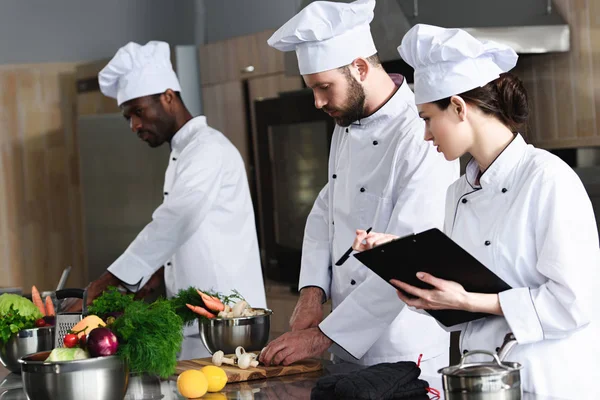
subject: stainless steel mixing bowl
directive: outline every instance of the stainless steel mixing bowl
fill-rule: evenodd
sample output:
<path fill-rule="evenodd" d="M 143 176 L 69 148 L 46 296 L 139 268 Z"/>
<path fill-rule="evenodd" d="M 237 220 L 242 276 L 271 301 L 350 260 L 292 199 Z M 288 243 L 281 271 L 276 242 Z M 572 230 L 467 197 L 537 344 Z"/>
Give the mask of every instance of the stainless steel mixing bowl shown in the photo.
<path fill-rule="evenodd" d="M 231 318 L 216 318 L 208 320 L 203 319 L 199 321 L 199 330 L 201 339 L 203 343 L 210 352 L 212 354 L 220 350 L 227 354 L 233 354 L 238 346 L 242 346 L 247 351 L 260 351 L 265 346 L 269 339 L 270 327 L 270 319 L 273 311 L 269 309 L 260 309 L 264 310 L 264 314 L 255 316 Z"/>
<path fill-rule="evenodd" d="M 40 352 L 20 359 L 22 370 L 22 376 L 23 388 L 29 400 L 79 400 L 83 399 L 90 400 L 122 400 L 127 392 L 129 377 L 129 371 L 127 365 L 117 356 L 100 357 L 81 360 L 56 362 L 44 362 L 51 352 Z"/>
<path fill-rule="evenodd" d="M 54 342 L 55 326 L 48 326 L 50 327 L 35 328 L 22 330 L 16 333 L 5 343 L 0 346 L 0 361 L 2 365 L 12 372 L 17 373 L 21 373 L 21 366 L 19 362 L 19 358 L 31 354 L 43 351 L 53 350 Z"/>

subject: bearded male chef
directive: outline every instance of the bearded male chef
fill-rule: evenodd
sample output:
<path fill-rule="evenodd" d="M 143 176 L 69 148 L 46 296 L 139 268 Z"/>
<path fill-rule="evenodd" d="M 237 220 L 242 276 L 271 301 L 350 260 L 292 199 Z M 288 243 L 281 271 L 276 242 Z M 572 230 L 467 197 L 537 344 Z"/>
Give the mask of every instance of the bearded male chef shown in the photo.
<path fill-rule="evenodd" d="M 244 164 L 239 152 L 223 134 L 208 126 L 205 116 L 192 117 L 181 99 L 179 81 L 171 65 L 169 46 L 166 42 L 151 41 L 145 45 L 130 43 L 118 50 L 115 56 L 99 74 L 100 90 L 107 96 L 115 98 L 132 131 L 154 148 L 167 143 L 171 150 L 164 183 L 164 201 L 152 214 L 152 220 L 102 276 L 88 287 L 89 298 L 94 298 L 110 285 L 121 284 L 133 291 L 143 288 L 153 276 L 153 281 L 162 279 L 159 269 L 164 265 L 164 281 L 168 298 L 190 286 L 208 290 L 212 289 L 227 294 L 233 289 L 237 289 L 253 307 L 266 307 L 266 301 L 258 248 L 254 216 Z M 195 325 L 184 329 L 184 341 L 179 359 L 197 358 L 211 355 L 197 336 L 199 328 Z M 237 248 L 231 252 L 232 244 Z"/>
<path fill-rule="evenodd" d="M 291 331 L 270 343 L 262 353 L 261 360 L 266 363 L 285 364 L 321 354 L 329 348 L 337 359 L 367 365 L 405 360 L 416 361 L 422 353 L 421 367 L 425 375 L 435 375 L 438 369 L 448 365 L 449 337 L 432 318 L 412 311 L 397 299 L 394 288 L 351 257 L 340 266 L 334 264 L 352 244 L 357 229 L 372 228 L 403 235 L 443 226 L 446 189 L 459 175 L 458 162 L 447 162 L 424 138 L 424 124 L 418 115 L 413 94 L 403 76 L 387 74 L 379 61 L 369 25 L 374 15 L 375 0 L 360 0 L 349 4 L 319 1 L 311 3 L 273 34 L 267 43 L 280 51 L 296 51 L 300 71 L 306 84 L 314 92 L 315 106 L 330 114 L 336 121 L 331 147 L 328 170 L 329 180 L 318 196 L 306 223 L 299 285 L 300 297 L 290 322 Z M 333 312 L 323 321 L 322 302 L 332 298 Z"/>

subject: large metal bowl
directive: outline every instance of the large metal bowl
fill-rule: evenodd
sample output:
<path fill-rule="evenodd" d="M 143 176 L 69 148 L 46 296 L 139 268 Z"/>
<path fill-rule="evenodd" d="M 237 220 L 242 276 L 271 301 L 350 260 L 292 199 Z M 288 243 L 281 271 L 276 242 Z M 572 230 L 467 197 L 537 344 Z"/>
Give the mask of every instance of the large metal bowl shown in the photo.
<path fill-rule="evenodd" d="M 4 367 L 14 373 L 21 373 L 21 366 L 19 362 L 19 358 L 31 354 L 43 351 L 48 351 L 54 349 L 54 342 L 55 326 L 29 329 L 22 330 L 16 333 L 5 343 L 0 348 L 0 361 Z"/>
<path fill-rule="evenodd" d="M 127 365 L 117 356 L 100 357 L 81 360 L 57 362 L 44 362 L 51 353 L 47 351 L 38 353 L 21 358 L 23 389 L 29 400 L 79 400 L 83 398 L 87 400 L 122 400 L 127 392 L 129 377 L 129 371 Z"/>
<path fill-rule="evenodd" d="M 258 310 L 264 310 L 264 314 L 255 316 L 232 318 L 214 318 L 209 320 L 203 319 L 199 321 L 199 329 L 201 340 L 208 350 L 212 354 L 220 350 L 227 354 L 233 354 L 238 346 L 242 346 L 247 351 L 260 351 L 265 346 L 269 339 L 270 327 L 270 319 L 273 311 L 269 309 L 257 309 Z"/>

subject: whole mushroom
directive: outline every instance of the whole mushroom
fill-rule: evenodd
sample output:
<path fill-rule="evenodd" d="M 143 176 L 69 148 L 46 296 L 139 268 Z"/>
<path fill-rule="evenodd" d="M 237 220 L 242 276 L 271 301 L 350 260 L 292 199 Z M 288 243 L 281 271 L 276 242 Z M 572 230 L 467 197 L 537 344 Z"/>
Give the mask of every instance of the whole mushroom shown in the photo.
<path fill-rule="evenodd" d="M 244 369 L 251 367 L 256 367 L 260 364 L 256 359 L 257 355 L 253 353 L 247 353 L 242 346 L 238 346 L 236 349 L 237 364 L 239 368 Z"/>
<path fill-rule="evenodd" d="M 219 350 L 220 351 L 215 352 L 212 357 L 212 363 L 217 366 L 221 366 L 223 364 L 235 365 L 235 361 L 232 359 L 225 357 L 223 351 Z"/>

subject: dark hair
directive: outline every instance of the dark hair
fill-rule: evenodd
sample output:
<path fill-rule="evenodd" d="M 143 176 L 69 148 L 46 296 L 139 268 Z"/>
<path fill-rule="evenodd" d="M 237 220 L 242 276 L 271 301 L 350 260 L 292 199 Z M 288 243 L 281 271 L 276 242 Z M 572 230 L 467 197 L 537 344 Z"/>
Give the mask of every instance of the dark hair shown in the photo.
<path fill-rule="evenodd" d="M 526 90 L 521 80 L 511 73 L 504 73 L 498 78 L 482 87 L 476 88 L 458 95 L 467 103 L 476 106 L 483 112 L 488 115 L 493 115 L 503 123 L 514 133 L 523 133 L 527 125 L 529 114 L 528 100 Z M 451 102 L 450 97 L 433 102 L 442 110 L 447 109 Z"/>

